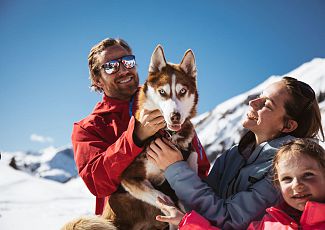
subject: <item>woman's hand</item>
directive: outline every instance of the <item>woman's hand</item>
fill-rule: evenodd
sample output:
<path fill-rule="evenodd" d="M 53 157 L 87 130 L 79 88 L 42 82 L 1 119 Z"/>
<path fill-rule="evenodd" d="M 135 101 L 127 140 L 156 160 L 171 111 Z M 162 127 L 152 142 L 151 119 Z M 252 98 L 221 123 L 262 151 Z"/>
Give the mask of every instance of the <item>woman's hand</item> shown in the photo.
<path fill-rule="evenodd" d="M 148 159 L 158 166 L 160 169 L 164 170 L 169 166 L 174 163 L 178 161 L 182 161 L 183 157 L 180 151 L 169 141 L 165 138 L 158 138 L 152 142 L 147 148 L 146 150 Z"/>
<path fill-rule="evenodd" d="M 165 215 L 165 216 L 160 215 L 156 216 L 156 220 L 163 222 L 167 222 L 174 225 L 178 226 L 185 214 L 175 207 L 176 206 L 167 199 L 164 199 L 160 197 L 159 196 L 156 202 L 159 207 Z"/>

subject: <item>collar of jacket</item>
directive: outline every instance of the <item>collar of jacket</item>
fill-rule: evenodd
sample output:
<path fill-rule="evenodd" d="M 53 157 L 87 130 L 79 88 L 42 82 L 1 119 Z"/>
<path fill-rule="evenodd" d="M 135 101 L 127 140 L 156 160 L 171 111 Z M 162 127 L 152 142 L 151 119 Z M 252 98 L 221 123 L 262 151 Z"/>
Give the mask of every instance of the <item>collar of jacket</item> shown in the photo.
<path fill-rule="evenodd" d="M 286 136 L 277 138 L 269 141 L 263 142 L 255 147 L 255 148 L 247 160 L 247 163 L 245 164 L 250 164 L 254 162 L 259 161 L 263 162 L 266 160 L 272 160 L 274 156 L 275 152 L 275 149 L 277 149 L 282 145 L 290 140 L 291 140 L 295 137 L 288 135 Z"/>
<path fill-rule="evenodd" d="M 300 225 L 304 226 L 305 225 L 316 225 L 320 223 L 325 222 L 325 214 L 324 216 L 325 208 L 325 204 L 311 201 L 308 201 L 301 216 L 300 221 Z M 290 225 L 294 227 L 298 228 L 299 225 L 286 213 L 286 210 L 283 210 L 285 206 L 283 205 L 279 205 L 277 206 L 268 208 L 266 210 L 271 216 L 284 225 Z M 297 212 L 299 212 L 298 209 Z"/>
<path fill-rule="evenodd" d="M 307 202 L 300 221 L 301 223 L 305 223 L 308 225 L 313 225 L 325 222 L 325 203 L 313 202 L 314 201 L 309 201 Z"/>
<path fill-rule="evenodd" d="M 100 114 L 110 112 L 121 112 L 125 110 L 125 109 L 129 110 L 129 108 L 130 100 L 120 100 L 109 97 L 104 94 L 103 93 L 102 101 L 97 103 L 94 109 L 93 110 L 92 114 Z M 133 107 L 133 111 L 136 111 L 136 104 L 137 104 L 134 100 Z M 136 93 L 136 97 L 138 94 L 138 90 Z"/>

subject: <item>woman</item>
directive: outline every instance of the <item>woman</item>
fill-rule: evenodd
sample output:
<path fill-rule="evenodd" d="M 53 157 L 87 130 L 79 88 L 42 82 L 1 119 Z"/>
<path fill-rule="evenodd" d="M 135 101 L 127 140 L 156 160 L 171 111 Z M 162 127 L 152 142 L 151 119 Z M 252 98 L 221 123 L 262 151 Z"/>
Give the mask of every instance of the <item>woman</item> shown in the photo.
<path fill-rule="evenodd" d="M 207 219 L 214 225 L 223 229 L 245 229 L 252 220 L 259 220 L 264 214 L 266 208 L 275 204 L 280 196 L 277 190 L 273 186 L 269 175 L 273 157 L 277 149 L 284 143 L 296 137 L 316 137 L 319 131 L 324 141 L 324 135 L 321 124 L 321 116 L 315 94 L 311 87 L 307 84 L 290 77 L 284 77 L 283 79 L 270 85 L 263 92 L 258 98 L 250 101 L 247 116 L 242 122 L 243 126 L 249 130 L 242 138 L 239 144 L 234 146 L 217 159 L 205 183 L 188 167 L 181 154 L 167 140 L 157 139 L 147 149 L 148 157 L 165 171 L 165 176 L 187 211 L 196 211 L 188 214 L 182 219 L 182 227 L 200 215 Z M 171 216 L 165 217 L 158 216 L 157 220 L 171 222 L 178 224 L 180 221 L 179 214 L 175 218 Z M 160 200 L 161 205 L 167 204 Z"/>

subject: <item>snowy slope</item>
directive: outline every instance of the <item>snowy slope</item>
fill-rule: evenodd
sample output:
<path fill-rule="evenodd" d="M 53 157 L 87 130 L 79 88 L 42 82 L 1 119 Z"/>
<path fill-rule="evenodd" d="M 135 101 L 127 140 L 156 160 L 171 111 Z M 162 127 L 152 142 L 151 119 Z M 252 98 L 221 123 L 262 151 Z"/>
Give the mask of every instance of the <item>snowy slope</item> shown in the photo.
<path fill-rule="evenodd" d="M 36 177 L 21 171 L 16 170 L 8 165 L 10 158 L 8 154 L 2 154 L 2 158 L 0 164 L 0 230 L 7 230 L 23 229 L 30 230 L 57 230 L 66 222 L 81 215 L 91 215 L 94 210 L 94 199 L 83 183 L 80 178 L 74 179 L 65 184 L 60 183 Z"/>

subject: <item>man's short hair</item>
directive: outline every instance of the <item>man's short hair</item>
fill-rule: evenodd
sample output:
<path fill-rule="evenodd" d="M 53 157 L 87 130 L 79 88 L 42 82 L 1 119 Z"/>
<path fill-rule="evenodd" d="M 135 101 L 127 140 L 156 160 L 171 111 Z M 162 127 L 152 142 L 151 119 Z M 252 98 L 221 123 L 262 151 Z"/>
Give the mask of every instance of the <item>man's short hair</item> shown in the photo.
<path fill-rule="evenodd" d="M 122 39 L 118 38 L 107 38 L 92 47 L 88 56 L 88 62 L 89 72 L 91 83 L 91 89 L 98 92 L 103 92 L 103 89 L 95 85 L 95 82 L 97 82 L 99 77 L 100 77 L 100 69 L 101 67 L 99 62 L 98 61 L 98 55 L 108 47 L 116 45 L 119 45 L 126 49 L 128 52 L 132 53 L 132 50 L 128 43 Z"/>

